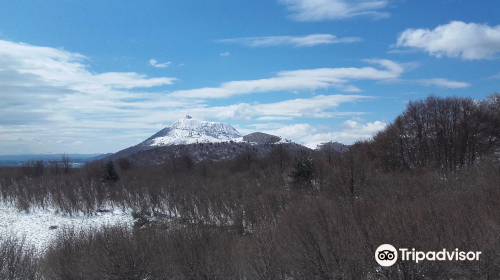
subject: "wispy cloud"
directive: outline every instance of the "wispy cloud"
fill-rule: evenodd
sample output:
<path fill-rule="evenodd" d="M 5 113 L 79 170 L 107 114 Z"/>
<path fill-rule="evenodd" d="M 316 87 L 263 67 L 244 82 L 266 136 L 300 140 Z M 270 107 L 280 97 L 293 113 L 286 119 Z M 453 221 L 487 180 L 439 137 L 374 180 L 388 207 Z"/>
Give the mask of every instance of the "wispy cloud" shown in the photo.
<path fill-rule="evenodd" d="M 460 88 L 464 88 L 469 87 L 472 85 L 471 84 L 464 82 L 452 81 L 447 79 L 441 78 L 436 78 L 434 79 L 424 79 L 416 80 L 415 82 L 421 85 L 428 86 L 436 86 L 444 88 L 455 88 L 453 89 Z"/>
<path fill-rule="evenodd" d="M 188 98 L 225 98 L 236 95 L 264 92 L 291 90 L 313 90 L 323 88 L 335 87 L 348 92 L 355 92 L 360 91 L 357 87 L 347 84 L 351 81 L 356 80 L 381 80 L 398 78 L 405 70 L 398 63 L 388 60 L 373 59 L 365 61 L 373 64 L 377 64 L 383 68 L 382 70 L 371 67 L 357 68 L 323 68 L 306 70 L 284 71 L 279 72 L 276 77 L 265 79 L 241 81 L 233 81 L 224 83 L 217 87 L 210 87 L 195 89 L 174 91 L 169 96 Z"/>
<path fill-rule="evenodd" d="M 225 52 L 220 54 L 220 56 L 225 57 L 230 56 L 230 52 L 228 51 Z"/>
<path fill-rule="evenodd" d="M 184 95 L 180 90 L 169 94 L 144 89 L 172 84 L 176 79 L 167 77 L 149 78 L 144 75 L 132 72 L 93 73 L 82 63 L 89 60 L 82 55 L 48 47 L 40 47 L 0 40 L 0 114 L 0 153 L 11 153 L 22 146 L 17 139 L 39 139 L 30 147 L 36 147 L 36 152 L 53 151 L 72 151 L 78 142 L 79 151 L 95 151 L 96 145 L 108 151 L 114 151 L 118 140 L 122 149 L 135 144 L 163 126 L 184 115 L 187 110 L 196 117 L 225 120 L 230 119 L 289 120 L 295 118 L 322 118 L 358 115 L 364 112 L 343 112 L 336 109 L 343 103 L 371 100 L 369 96 L 357 95 L 317 95 L 311 98 L 299 98 L 264 104 L 252 104 L 242 103 L 225 106 L 207 106 L 206 99 L 214 97 L 203 90 L 188 90 Z M 348 88 L 347 82 L 360 79 L 371 79 L 376 80 L 397 77 L 404 70 L 392 61 L 375 60 L 369 62 L 381 65 L 381 70 L 372 67 L 358 68 L 331 68 L 280 72 L 277 77 L 269 79 L 229 82 L 208 91 L 225 91 L 222 96 L 263 91 L 313 89 L 331 87 Z"/>
<path fill-rule="evenodd" d="M 171 63 L 172 62 L 158 63 L 156 59 L 151 59 L 149 62 L 151 66 L 158 68 L 164 68 L 168 67 Z"/>
<path fill-rule="evenodd" d="M 325 134 L 324 130 L 301 122 L 292 126 L 276 124 L 279 120 L 286 121 L 298 118 L 327 118 L 363 115 L 363 111 L 340 111 L 342 104 L 372 100 L 371 96 L 348 94 L 325 95 L 319 94 L 309 98 L 299 98 L 291 93 L 292 99 L 268 103 L 241 103 L 214 107 L 209 99 L 260 92 L 313 90 L 333 87 L 346 91 L 360 90 L 350 83 L 359 80 L 383 81 L 387 79 L 397 79 L 405 70 L 401 64 L 388 60 L 364 60 L 375 65 L 361 68 L 324 68 L 277 72 L 276 76 L 265 79 L 227 82 L 218 87 L 187 90 L 168 93 L 153 88 L 173 84 L 177 79 L 169 77 L 151 77 L 133 72 L 118 72 L 96 73 L 89 70 L 90 66 L 83 64 L 91 60 L 82 55 L 58 49 L 4 41 L 0 41 L 0 122 L 0 154 L 22 152 L 110 152 L 136 144 L 168 124 L 189 112 L 197 118 L 226 120 L 235 119 L 269 121 L 276 123 L 265 128 L 283 136 L 294 135 L 297 139 L 306 135 Z"/>
<path fill-rule="evenodd" d="M 252 124 L 247 126 L 252 127 L 253 127 L 258 130 L 269 129 L 277 129 L 286 126 L 280 123 L 260 123 L 258 124 Z"/>
<path fill-rule="evenodd" d="M 468 60 L 491 59 L 500 51 L 500 25 L 493 27 L 484 24 L 468 23 L 458 21 L 454 21 L 447 24 L 438 26 L 434 30 L 424 29 L 406 29 L 398 38 L 396 47 L 409 47 L 419 49 L 437 57 L 447 56 L 448 57 L 460 57 Z"/>
<path fill-rule="evenodd" d="M 278 120 L 291 120 L 294 118 L 290 116 L 265 116 L 257 118 L 257 120 L 263 121 Z"/>
<path fill-rule="evenodd" d="M 487 78 L 489 79 L 500 79 L 500 73 L 498 73 L 498 74 L 490 76 L 490 77 Z"/>
<path fill-rule="evenodd" d="M 262 47 L 284 45 L 290 45 L 296 47 L 309 47 L 324 44 L 354 43 L 362 41 L 362 38 L 354 37 L 338 38 L 334 35 L 328 34 L 311 34 L 313 35 L 301 36 L 279 36 L 257 37 L 252 37 L 229 39 L 218 40 L 217 42 L 222 43 L 230 43 L 241 44 L 252 47 Z"/>
<path fill-rule="evenodd" d="M 406 54 L 418 52 L 418 50 L 416 49 L 409 49 L 403 50 L 397 49 L 393 49 L 386 52 L 389 54 Z"/>
<path fill-rule="evenodd" d="M 20 139 L 42 139 L 35 147 L 40 147 L 39 152 L 44 152 L 43 147 L 47 147 L 48 151 L 72 149 L 69 143 L 82 142 L 80 146 L 84 146 L 93 141 L 95 146 L 96 134 L 108 137 L 113 136 L 109 131 L 134 128 L 140 130 L 149 127 L 147 123 L 140 125 L 133 119 L 139 117 L 149 108 L 168 108 L 196 104 L 196 99 L 186 103 L 180 100 L 167 99 L 164 95 L 153 92 L 139 92 L 134 90 L 170 85 L 177 79 L 167 77 L 149 78 L 145 75 L 132 72 L 110 72 L 97 74 L 87 69 L 90 68 L 82 63 L 88 60 L 84 55 L 53 48 L 36 46 L 0 40 L 0 93 L 0 138 L 3 144 L 0 148 L 0 153 L 13 153 L 17 151 L 7 144 L 16 145 L 13 141 Z M 59 141 L 70 137 L 72 141 Z M 93 136 L 93 140 L 87 141 Z"/>
<path fill-rule="evenodd" d="M 338 110 L 340 104 L 370 100 L 370 96 L 356 95 L 316 95 L 311 98 L 299 98 L 264 104 L 242 103 L 225 106 L 208 106 L 205 99 L 161 92 L 143 89 L 172 84 L 176 79 L 167 77 L 149 78 L 144 75 L 132 72 L 92 73 L 83 62 L 88 61 L 85 56 L 54 48 L 40 47 L 5 41 L 0 41 L 0 115 L 0 154 L 28 152 L 109 152 L 136 144 L 189 111 L 194 116 L 201 119 L 288 120 L 296 118 L 321 118 L 355 116 L 365 112 L 345 112 Z M 349 81 L 359 79 L 382 79 L 398 76 L 400 71 L 396 63 L 385 61 L 370 61 L 384 66 L 380 69 L 370 67 L 303 70 L 279 73 L 278 78 L 230 83 L 223 88 L 234 93 L 268 91 L 284 89 L 309 89 L 333 86 L 342 87 Z M 286 130 L 279 130 L 283 134 L 291 134 Z M 301 126 L 296 126 L 294 131 L 300 131 Z M 302 81 L 291 82 L 297 79 Z"/>
<path fill-rule="evenodd" d="M 313 126 L 307 123 L 303 123 L 286 125 L 274 123 L 260 124 L 254 124 L 247 126 L 253 128 L 249 129 L 239 129 L 247 133 L 258 131 L 287 138 L 297 139 L 297 141 L 308 146 L 315 146 L 320 143 L 323 142 L 335 141 L 346 144 L 351 144 L 360 139 L 368 139 L 378 132 L 384 129 L 387 125 L 387 123 L 379 121 L 365 122 L 356 118 L 343 122 L 338 128 L 334 129 L 321 125 L 317 126 Z M 330 132 L 324 133 L 325 130 L 333 130 Z"/>
<path fill-rule="evenodd" d="M 377 121 L 369 123 L 365 123 L 360 121 L 354 120 L 348 120 L 341 124 L 340 130 L 326 133 L 316 133 L 317 129 L 313 130 L 307 135 L 302 137 L 301 140 L 303 144 L 312 143 L 316 143 L 322 142 L 335 141 L 346 144 L 351 144 L 358 140 L 363 139 L 368 139 L 378 132 L 384 129 L 388 125 L 385 122 Z"/>
<path fill-rule="evenodd" d="M 391 15 L 387 12 L 379 12 L 388 6 L 389 2 L 388 0 L 361 0 L 357 1 L 341 0 L 280 0 L 280 2 L 287 6 L 288 10 L 292 12 L 291 18 L 297 21 L 311 21 L 338 20 L 362 16 L 366 16 L 378 19 L 379 18 L 385 18 Z"/>
<path fill-rule="evenodd" d="M 190 115 L 198 119 L 216 119 L 224 121 L 229 120 L 251 120 L 255 119 L 259 121 L 280 120 L 291 120 L 295 118 L 327 118 L 353 116 L 357 116 L 365 114 L 365 112 L 355 111 L 342 111 L 338 110 L 341 104 L 366 101 L 373 100 L 373 97 L 361 95 L 318 95 L 311 98 L 300 98 L 269 103 L 257 104 L 240 103 L 224 106 L 217 106 L 209 107 L 204 104 L 194 104 L 191 106 L 184 106 L 176 108 L 167 109 L 163 111 L 157 111 L 148 112 L 147 116 L 142 116 L 135 120 L 139 123 L 142 122 L 150 122 L 154 120 L 168 123 L 177 119 L 185 115 L 188 109 Z"/>
<path fill-rule="evenodd" d="M 304 99 L 300 98 L 272 103 L 262 104 L 253 104 L 241 103 L 222 107 L 200 108 L 195 110 L 205 116 L 212 116 L 221 119 L 245 119 L 249 120 L 257 116 L 261 120 L 265 119 L 270 120 L 269 116 L 280 117 L 291 118 L 295 117 L 310 118 L 325 118 L 338 116 L 355 115 L 363 114 L 363 112 L 337 112 L 329 110 L 336 108 L 343 103 L 348 103 L 366 100 L 369 100 L 373 97 L 360 95 L 319 95 L 312 98 Z"/>
<path fill-rule="evenodd" d="M 401 79 L 397 78 L 399 79 L 392 79 L 384 81 L 382 82 L 397 84 L 406 84 L 426 86 L 436 86 L 438 87 L 451 89 L 466 88 L 472 86 L 472 84 L 466 82 L 456 81 L 451 80 L 444 78 L 417 79 Z"/>

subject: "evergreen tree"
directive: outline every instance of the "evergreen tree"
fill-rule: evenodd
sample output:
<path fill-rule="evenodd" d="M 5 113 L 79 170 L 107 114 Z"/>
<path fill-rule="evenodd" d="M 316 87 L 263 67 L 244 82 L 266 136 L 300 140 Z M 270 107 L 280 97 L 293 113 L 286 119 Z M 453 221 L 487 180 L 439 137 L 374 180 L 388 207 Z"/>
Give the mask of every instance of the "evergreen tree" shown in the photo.
<path fill-rule="evenodd" d="M 102 181 L 111 181 L 115 182 L 120 179 L 119 178 L 114 167 L 113 161 L 109 160 L 105 167 L 102 178 Z"/>
<path fill-rule="evenodd" d="M 293 165 L 294 169 L 289 176 L 293 178 L 294 182 L 297 187 L 306 186 L 311 184 L 314 177 L 314 163 L 313 158 L 305 153 L 300 153 L 295 156 L 295 160 Z"/>

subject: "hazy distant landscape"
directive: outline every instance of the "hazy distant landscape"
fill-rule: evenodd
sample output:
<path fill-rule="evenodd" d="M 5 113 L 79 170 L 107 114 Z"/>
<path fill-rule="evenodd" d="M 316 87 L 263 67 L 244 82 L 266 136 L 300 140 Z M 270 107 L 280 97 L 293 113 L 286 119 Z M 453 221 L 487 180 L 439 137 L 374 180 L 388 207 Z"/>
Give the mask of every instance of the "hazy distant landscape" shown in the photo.
<path fill-rule="evenodd" d="M 45 162 L 57 160 L 61 160 L 61 154 L 23 154 L 21 155 L 0 155 L 0 166 L 20 166 L 27 161 L 32 160 L 41 160 Z M 72 168 L 81 167 L 85 162 L 90 161 L 97 160 L 106 156 L 101 154 L 69 154 L 67 155 L 71 160 Z"/>

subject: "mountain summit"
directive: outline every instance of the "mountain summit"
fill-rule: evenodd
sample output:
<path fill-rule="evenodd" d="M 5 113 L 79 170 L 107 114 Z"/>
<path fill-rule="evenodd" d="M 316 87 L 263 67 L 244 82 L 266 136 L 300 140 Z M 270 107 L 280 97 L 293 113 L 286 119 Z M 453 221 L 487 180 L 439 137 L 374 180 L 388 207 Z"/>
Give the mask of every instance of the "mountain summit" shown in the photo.
<path fill-rule="evenodd" d="M 222 142 L 226 142 L 231 140 L 236 141 L 242 141 L 242 136 L 236 129 L 229 125 L 224 123 L 203 121 L 195 119 L 188 115 L 186 117 L 178 120 L 171 125 L 163 129 L 144 141 L 141 145 L 154 146 L 164 146 L 184 144 L 200 143 L 213 142 L 211 143 Z"/>

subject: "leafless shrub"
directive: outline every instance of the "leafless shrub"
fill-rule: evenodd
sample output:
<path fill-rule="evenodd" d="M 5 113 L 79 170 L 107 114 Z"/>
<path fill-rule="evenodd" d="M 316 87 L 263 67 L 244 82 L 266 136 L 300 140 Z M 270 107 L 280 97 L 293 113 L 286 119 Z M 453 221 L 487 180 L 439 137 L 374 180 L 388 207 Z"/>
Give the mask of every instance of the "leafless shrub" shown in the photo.
<path fill-rule="evenodd" d="M 167 254 L 163 251 L 168 252 L 162 237 L 151 230 L 146 233 L 139 232 L 133 233 L 124 226 L 116 226 L 92 230 L 77 232 L 70 230 L 64 230 L 54 242 L 46 253 L 43 261 L 46 276 L 51 279 L 168 279 L 173 277 Z"/>
<path fill-rule="evenodd" d="M 21 171 L 24 176 L 28 178 L 33 178 L 41 176 L 43 176 L 45 167 L 43 160 L 28 160 L 22 164 Z"/>
<path fill-rule="evenodd" d="M 69 171 L 72 166 L 70 162 L 70 158 L 66 154 L 62 154 L 61 157 L 61 162 L 63 170 L 65 174 L 68 174 Z"/>
<path fill-rule="evenodd" d="M 127 158 L 120 158 L 116 160 L 116 164 L 122 171 L 126 171 L 132 167 L 132 162 Z"/>
<path fill-rule="evenodd" d="M 3 236 L 0 240 L 0 279 L 5 280 L 30 280 L 43 279 L 41 276 L 39 262 L 36 251 L 25 244 L 24 239 L 20 239 L 10 236 Z"/>
<path fill-rule="evenodd" d="M 58 176 L 61 171 L 61 164 L 56 160 L 51 160 L 53 161 L 49 161 L 48 164 L 47 164 L 52 174 Z"/>

